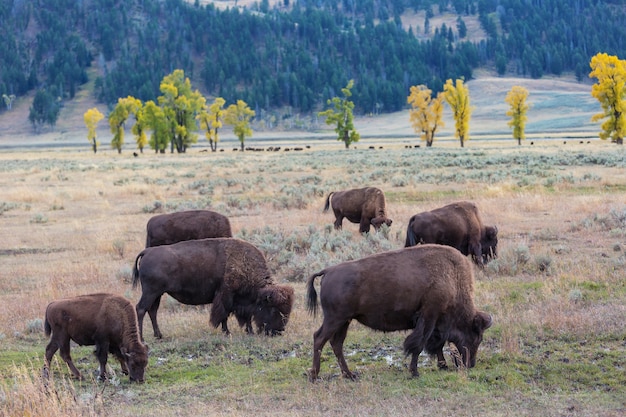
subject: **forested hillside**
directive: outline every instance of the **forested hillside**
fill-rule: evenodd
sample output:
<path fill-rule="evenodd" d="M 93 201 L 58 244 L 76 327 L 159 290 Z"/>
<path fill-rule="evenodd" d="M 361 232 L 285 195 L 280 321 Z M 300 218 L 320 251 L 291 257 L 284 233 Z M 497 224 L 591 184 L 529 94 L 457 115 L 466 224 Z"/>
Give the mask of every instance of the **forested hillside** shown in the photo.
<path fill-rule="evenodd" d="M 469 81 L 477 68 L 487 68 L 499 74 L 538 78 L 553 74 L 574 73 L 579 80 L 587 78 L 590 57 L 600 52 L 626 57 L 626 6 L 618 0 L 284 0 L 275 5 L 263 0 L 248 8 L 216 8 L 213 4 L 178 0 L 0 0 L 0 93 L 5 99 L 0 111 L 8 111 L 11 99 L 41 89 L 54 99 L 71 100 L 91 72 L 97 75 L 94 93 L 101 102 L 109 104 L 129 95 L 145 100 L 156 98 L 162 77 L 179 67 L 206 96 L 222 96 L 229 102 L 243 98 L 257 113 L 281 106 L 302 114 L 319 110 L 351 79 L 355 80 L 353 96 L 357 114 L 397 111 L 404 108 L 410 85 L 425 84 L 435 91 L 440 91 L 446 79 L 463 77 Z M 484 35 L 480 41 L 468 40 L 466 20 L 479 21 Z M 443 14 L 456 16 L 454 25 L 431 26 Z M 403 17 L 409 14 L 425 17 L 414 25 L 403 25 Z"/>

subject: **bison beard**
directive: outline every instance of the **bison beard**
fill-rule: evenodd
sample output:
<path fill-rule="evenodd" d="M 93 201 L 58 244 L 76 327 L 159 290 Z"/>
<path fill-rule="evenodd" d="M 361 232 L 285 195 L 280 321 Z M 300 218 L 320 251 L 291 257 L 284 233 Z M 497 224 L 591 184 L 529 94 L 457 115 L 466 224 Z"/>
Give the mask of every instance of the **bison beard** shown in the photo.
<path fill-rule="evenodd" d="M 316 277 L 323 276 L 320 286 L 320 300 L 324 315 L 322 326 L 314 333 L 313 350 L 313 364 L 309 372 L 310 381 L 314 381 L 319 375 L 321 355 L 325 343 L 329 340 L 344 376 L 351 379 L 357 378 L 349 369 L 343 354 L 343 346 L 350 322 L 354 319 L 375 330 L 388 331 L 413 330 L 404 341 L 404 350 L 411 358 L 409 369 L 413 376 L 418 376 L 417 362 L 419 354 L 423 351 L 437 355 L 439 367 L 446 367 L 442 349 L 446 342 L 452 342 L 460 352 L 463 363 L 468 367 L 475 366 L 476 354 L 485 330 L 491 326 L 491 317 L 487 314 L 476 310 L 473 301 L 473 270 L 470 261 L 455 249 L 439 245 L 422 245 L 370 256 L 362 259 L 339 264 L 312 275 L 307 282 L 307 303 L 309 311 L 315 315 L 317 310 L 317 293 L 313 284 Z"/>
<path fill-rule="evenodd" d="M 142 295 L 136 306 L 140 333 L 143 339 L 143 319 L 147 311 L 151 319 L 155 337 L 163 338 L 157 322 L 157 313 L 162 295 L 166 293 L 181 303 L 192 305 L 212 304 L 211 308 L 210 321 L 215 328 L 221 324 L 224 333 L 229 334 L 227 319 L 233 313 L 241 326 L 245 326 L 248 333 L 252 333 L 252 320 L 257 326 L 258 331 L 273 335 L 282 333 L 286 325 L 293 305 L 294 292 L 292 287 L 275 284 L 271 278 L 263 254 L 251 244 L 241 240 L 232 238 L 218 238 L 187 241 L 144 249 L 136 258 L 133 273 L 133 285 L 134 289 L 141 281 Z"/>

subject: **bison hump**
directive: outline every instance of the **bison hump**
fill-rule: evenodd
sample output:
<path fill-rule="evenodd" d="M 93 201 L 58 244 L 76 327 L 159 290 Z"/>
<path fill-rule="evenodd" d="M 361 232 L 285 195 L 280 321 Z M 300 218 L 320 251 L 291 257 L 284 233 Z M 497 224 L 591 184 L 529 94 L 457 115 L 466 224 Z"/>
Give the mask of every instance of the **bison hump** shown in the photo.
<path fill-rule="evenodd" d="M 272 282 L 264 256 L 256 247 L 249 243 L 235 239 L 227 241 L 224 250 L 225 260 L 224 285 L 229 289 L 233 291 L 246 291 L 261 288 Z"/>

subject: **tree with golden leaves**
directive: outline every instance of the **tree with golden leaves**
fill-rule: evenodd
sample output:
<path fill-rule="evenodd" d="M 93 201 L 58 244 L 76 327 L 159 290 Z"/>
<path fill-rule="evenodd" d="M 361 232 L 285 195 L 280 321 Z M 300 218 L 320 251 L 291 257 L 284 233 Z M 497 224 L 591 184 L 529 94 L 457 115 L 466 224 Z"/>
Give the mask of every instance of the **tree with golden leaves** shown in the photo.
<path fill-rule="evenodd" d="M 218 131 L 223 125 L 223 120 L 225 111 L 224 108 L 225 100 L 221 97 L 217 97 L 211 105 L 209 106 L 208 111 L 204 110 L 199 113 L 197 117 L 196 117 L 200 125 L 205 131 L 205 135 L 210 144 L 211 149 L 214 153 L 217 149 L 217 143 L 219 139 Z"/>
<path fill-rule="evenodd" d="M 461 147 L 464 147 L 464 142 L 469 139 L 469 123 L 473 109 L 470 105 L 469 89 L 464 84 L 463 79 L 457 79 L 454 85 L 451 79 L 448 79 L 444 86 L 444 98 L 446 102 L 450 107 L 453 113 L 453 117 L 455 121 L 455 137 L 459 139 Z"/>
<path fill-rule="evenodd" d="M 233 126 L 233 131 L 241 143 L 241 151 L 244 151 L 244 144 L 246 136 L 251 136 L 253 132 L 250 126 L 251 119 L 255 116 L 255 111 L 249 108 L 246 102 L 238 99 L 236 104 L 231 104 L 226 110 L 224 120 L 227 124 Z"/>
<path fill-rule="evenodd" d="M 119 98 L 118 102 L 108 117 L 111 133 L 114 135 L 111 144 L 112 148 L 117 149 L 120 154 L 124 142 L 124 126 L 127 120 L 130 115 L 136 116 L 137 113 L 142 106 L 141 101 L 131 96 L 124 98 Z"/>
<path fill-rule="evenodd" d="M 84 121 L 88 131 L 87 136 L 89 141 L 92 146 L 94 153 L 97 153 L 97 147 L 99 144 L 96 137 L 96 131 L 98 123 L 105 117 L 96 107 L 89 109 L 84 113 Z"/>
<path fill-rule="evenodd" d="M 160 90 L 162 95 L 158 97 L 159 104 L 163 109 L 170 130 L 171 140 L 170 144 L 172 153 L 175 148 L 178 153 L 184 153 L 191 144 L 197 142 L 197 134 L 193 133 L 197 128 L 195 116 L 206 106 L 206 98 L 197 90 L 192 90 L 190 79 L 185 77 L 184 70 L 177 69 L 170 74 L 164 77 L 160 85 Z"/>
<path fill-rule="evenodd" d="M 605 53 L 599 53 L 591 59 L 590 66 L 592 70 L 588 76 L 597 79 L 597 83 L 593 85 L 591 93 L 600 103 L 602 108 L 602 112 L 593 116 L 592 121 L 598 121 L 606 119 L 601 126 L 602 130 L 598 136 L 603 140 L 611 138 L 612 143 L 623 144 L 623 139 L 626 133 L 626 61 L 622 60 L 615 56 L 611 56 Z"/>
<path fill-rule="evenodd" d="M 520 146 L 522 139 L 525 139 L 525 127 L 527 119 L 527 113 L 530 106 L 526 101 L 530 92 L 525 88 L 520 86 L 513 86 L 507 94 L 505 101 L 510 105 L 510 109 L 505 113 L 512 119 L 508 122 L 508 126 L 513 128 L 513 138 L 517 140 Z"/>
<path fill-rule="evenodd" d="M 410 94 L 406 101 L 412 106 L 409 111 L 410 121 L 416 133 L 421 135 L 421 139 L 426 141 L 426 146 L 431 147 L 434 140 L 435 133 L 438 128 L 445 126 L 442 118 L 443 112 L 443 95 L 439 92 L 435 98 L 431 98 L 432 91 L 424 85 L 410 86 Z"/>
<path fill-rule="evenodd" d="M 318 113 L 319 117 L 326 117 L 326 124 L 336 126 L 335 131 L 338 135 L 338 140 L 343 141 L 347 150 L 350 144 L 356 142 L 360 139 L 360 135 L 354 127 L 353 116 L 354 103 L 349 99 L 352 95 L 351 90 L 354 84 L 354 80 L 350 80 L 345 88 L 341 88 L 344 98 L 337 97 L 327 100 L 328 105 L 332 105 L 334 107 Z"/>

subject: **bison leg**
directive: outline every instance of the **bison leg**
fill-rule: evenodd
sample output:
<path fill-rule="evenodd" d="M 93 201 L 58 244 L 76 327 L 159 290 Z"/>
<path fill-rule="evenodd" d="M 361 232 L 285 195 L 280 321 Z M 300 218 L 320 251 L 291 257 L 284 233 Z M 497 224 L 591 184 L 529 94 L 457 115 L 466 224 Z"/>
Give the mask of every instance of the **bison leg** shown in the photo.
<path fill-rule="evenodd" d="M 362 217 L 360 222 L 359 231 L 361 233 L 369 233 L 370 231 L 370 223 L 369 219 Z"/>
<path fill-rule="evenodd" d="M 59 346 L 59 352 L 61 357 L 67 364 L 74 377 L 79 380 L 82 379 L 82 375 L 73 363 L 70 353 L 70 341 L 69 337 L 66 338 L 64 337 Z M 47 350 L 46 355 L 49 354 Z M 51 353 L 54 354 L 54 351 Z"/>
<path fill-rule="evenodd" d="M 350 371 L 344 357 L 343 350 L 343 344 L 345 340 L 350 322 L 348 322 L 333 334 L 333 335 L 330 339 L 330 343 L 334 353 L 338 361 L 343 376 L 349 379 L 353 380 L 357 379 L 356 375 Z"/>
<path fill-rule="evenodd" d="M 308 373 L 310 382 L 314 382 L 318 378 L 320 367 L 321 357 L 321 353 L 323 348 L 325 344 L 328 340 L 328 336 L 324 335 L 324 323 L 314 334 L 313 351 L 313 355 L 312 368 L 310 368 Z"/>
<path fill-rule="evenodd" d="M 122 372 L 125 376 L 129 374 L 129 372 L 127 364 L 127 358 L 124 356 L 119 348 L 111 348 L 109 353 L 113 354 L 117 359 L 119 362 L 121 366 Z"/>
<path fill-rule="evenodd" d="M 137 317 L 138 321 L 139 331 L 142 341 L 144 340 L 143 335 L 143 319 L 147 311 L 149 315 L 152 323 L 155 338 L 162 338 L 162 334 L 158 326 L 157 319 L 157 313 L 160 303 L 161 295 L 155 298 L 147 295 L 143 292 L 142 296 L 136 306 Z"/>
<path fill-rule="evenodd" d="M 99 362 L 99 375 L 98 379 L 102 381 L 107 380 L 106 369 L 106 365 L 108 357 L 109 349 L 109 342 L 96 342 L 96 346 L 94 354 L 97 358 Z"/>
<path fill-rule="evenodd" d="M 342 228 L 343 216 L 339 215 L 336 214 L 336 219 L 334 223 L 334 229 L 337 230 L 341 230 Z"/>
<path fill-rule="evenodd" d="M 438 368 L 443 370 L 448 369 L 447 365 L 442 349 L 439 349 L 436 354 L 437 356 L 437 364 Z"/>
<path fill-rule="evenodd" d="M 409 370 L 413 377 L 418 377 L 419 373 L 417 367 L 419 354 L 424 350 L 426 343 L 433 333 L 435 326 L 436 320 L 427 318 L 427 314 L 424 314 L 417 319 L 416 325 L 413 331 L 405 340 L 404 345 L 404 349 L 407 354 L 411 353 L 411 360 Z"/>

